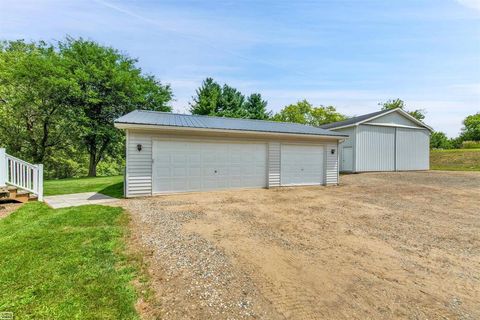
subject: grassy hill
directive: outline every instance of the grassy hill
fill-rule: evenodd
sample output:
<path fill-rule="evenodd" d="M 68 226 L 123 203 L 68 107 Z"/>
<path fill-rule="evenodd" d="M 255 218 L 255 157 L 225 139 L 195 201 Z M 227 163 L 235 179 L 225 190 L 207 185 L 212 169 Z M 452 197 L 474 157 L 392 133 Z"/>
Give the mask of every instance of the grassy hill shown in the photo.
<path fill-rule="evenodd" d="M 480 149 L 453 149 L 451 150 L 432 150 L 430 154 L 430 165 L 432 170 L 443 170 L 466 171 L 480 171 Z"/>

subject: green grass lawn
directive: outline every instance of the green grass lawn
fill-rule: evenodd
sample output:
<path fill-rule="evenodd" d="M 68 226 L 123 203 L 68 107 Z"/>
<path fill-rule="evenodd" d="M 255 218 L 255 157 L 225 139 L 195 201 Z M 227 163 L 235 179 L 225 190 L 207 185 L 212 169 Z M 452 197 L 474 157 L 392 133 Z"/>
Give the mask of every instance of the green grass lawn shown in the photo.
<path fill-rule="evenodd" d="M 54 210 L 42 203 L 27 203 L 9 216 L 0 220 L 0 311 L 12 311 L 15 319 L 138 319 L 134 306 L 137 298 L 135 289 L 130 283 L 136 275 L 137 268 L 130 258 L 124 254 L 124 241 L 128 218 L 121 208 L 102 206 L 85 206 Z"/>
<path fill-rule="evenodd" d="M 480 171 L 480 149 L 454 149 L 450 150 L 432 150 L 430 154 L 430 165 L 431 169 L 436 170 L 443 170 L 466 171 Z"/>
<path fill-rule="evenodd" d="M 66 194 L 88 192 L 98 192 L 112 197 L 119 198 L 123 197 L 123 176 L 112 176 L 110 177 L 94 177 L 76 178 L 53 180 L 48 180 L 44 182 L 44 194 L 45 196 Z"/>

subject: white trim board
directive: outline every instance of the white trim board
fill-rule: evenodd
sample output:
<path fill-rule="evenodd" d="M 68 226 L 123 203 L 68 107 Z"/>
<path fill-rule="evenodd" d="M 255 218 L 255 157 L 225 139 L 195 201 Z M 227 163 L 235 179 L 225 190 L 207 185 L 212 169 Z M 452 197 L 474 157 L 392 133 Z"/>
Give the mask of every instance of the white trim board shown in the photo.
<path fill-rule="evenodd" d="M 121 129 L 145 129 L 154 131 L 183 132 L 201 132 L 224 133 L 233 133 L 241 135 L 257 135 L 266 136 L 283 137 L 303 137 L 323 139 L 338 140 L 344 140 L 349 137 L 346 135 L 325 135 L 293 133 L 279 132 L 257 131 L 235 130 L 220 129 L 200 128 L 156 125 L 137 124 L 115 123 L 115 127 Z"/>

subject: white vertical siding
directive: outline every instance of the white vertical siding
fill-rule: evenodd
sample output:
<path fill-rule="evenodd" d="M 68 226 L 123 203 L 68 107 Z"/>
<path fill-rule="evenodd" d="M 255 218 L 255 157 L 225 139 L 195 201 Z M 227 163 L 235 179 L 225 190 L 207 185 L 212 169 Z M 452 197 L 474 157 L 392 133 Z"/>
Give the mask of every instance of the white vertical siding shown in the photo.
<path fill-rule="evenodd" d="M 338 184 L 338 161 L 339 157 L 338 152 L 338 144 L 332 144 L 334 143 L 330 144 L 326 144 L 325 153 L 326 153 L 325 178 L 325 184 L 327 185 Z M 334 150 L 334 154 L 331 153 L 331 150 Z"/>
<path fill-rule="evenodd" d="M 276 187 L 280 186 L 280 181 L 281 159 L 281 144 L 278 142 L 269 142 L 268 145 L 268 187 Z"/>
<path fill-rule="evenodd" d="M 419 130 L 413 129 L 397 128 L 396 149 L 396 170 L 429 170 L 429 139 L 430 135 L 428 130 Z"/>
<path fill-rule="evenodd" d="M 395 171 L 395 128 L 389 127 L 366 125 L 361 125 L 357 127 L 356 148 L 355 156 L 356 160 L 356 171 L 360 172 L 367 171 Z"/>
<path fill-rule="evenodd" d="M 126 197 L 152 195 L 152 137 L 148 134 L 129 131 L 128 136 L 127 154 L 128 154 L 126 173 L 127 177 L 126 186 L 127 184 L 126 193 Z M 138 143 L 142 145 L 142 150 L 138 152 L 137 147 Z"/>

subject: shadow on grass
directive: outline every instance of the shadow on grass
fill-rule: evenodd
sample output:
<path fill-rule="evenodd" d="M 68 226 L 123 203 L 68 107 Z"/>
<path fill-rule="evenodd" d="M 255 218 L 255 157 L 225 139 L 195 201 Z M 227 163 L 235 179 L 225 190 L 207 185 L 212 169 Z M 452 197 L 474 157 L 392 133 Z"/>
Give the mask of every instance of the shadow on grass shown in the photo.
<path fill-rule="evenodd" d="M 110 185 L 98 191 L 100 193 L 111 197 L 118 198 L 123 198 L 124 185 L 123 181 L 118 183 Z"/>

